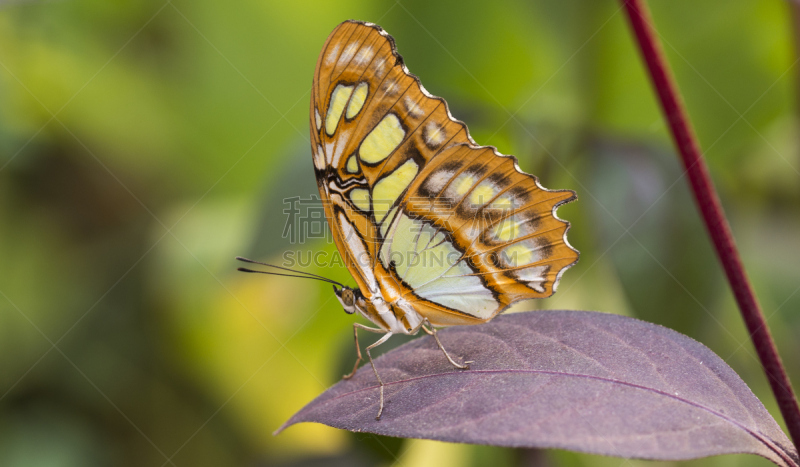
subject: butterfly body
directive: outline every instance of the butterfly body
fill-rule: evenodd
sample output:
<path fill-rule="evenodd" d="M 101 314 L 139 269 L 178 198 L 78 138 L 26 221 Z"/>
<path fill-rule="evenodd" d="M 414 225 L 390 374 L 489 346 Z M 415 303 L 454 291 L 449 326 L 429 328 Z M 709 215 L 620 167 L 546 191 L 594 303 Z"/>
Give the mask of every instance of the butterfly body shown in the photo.
<path fill-rule="evenodd" d="M 394 40 L 377 25 L 347 20 L 330 33 L 317 62 L 310 102 L 310 122 L 313 162 L 326 216 L 336 244 L 358 287 L 334 289 L 347 313 L 358 313 L 379 327 L 355 327 L 387 334 L 371 348 L 395 333 L 414 334 L 422 329 L 436 337 L 434 326 L 477 324 L 487 321 L 519 300 L 548 297 L 553 293 L 563 272 L 577 261 L 578 253 L 565 239 L 569 224 L 555 216 L 556 207 L 577 198 L 571 190 L 546 190 L 535 177 L 520 171 L 516 158 L 499 154 L 493 147 L 478 146 L 470 136 L 465 124 L 453 118 L 445 101 L 428 93 L 415 75 L 410 74 L 395 49 Z"/>

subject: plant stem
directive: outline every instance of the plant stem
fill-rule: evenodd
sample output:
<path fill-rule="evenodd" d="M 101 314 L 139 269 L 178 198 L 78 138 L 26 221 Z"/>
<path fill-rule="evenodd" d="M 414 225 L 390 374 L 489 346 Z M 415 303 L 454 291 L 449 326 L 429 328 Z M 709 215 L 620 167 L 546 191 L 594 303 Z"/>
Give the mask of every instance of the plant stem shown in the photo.
<path fill-rule="evenodd" d="M 700 150 L 697 140 L 653 27 L 649 11 L 642 0 L 621 0 L 624 6 L 665 115 L 690 182 L 692 192 L 731 287 L 745 323 L 795 446 L 800 448 L 800 410 L 789 380 L 767 326 L 766 321 L 745 272 L 730 229 Z"/>

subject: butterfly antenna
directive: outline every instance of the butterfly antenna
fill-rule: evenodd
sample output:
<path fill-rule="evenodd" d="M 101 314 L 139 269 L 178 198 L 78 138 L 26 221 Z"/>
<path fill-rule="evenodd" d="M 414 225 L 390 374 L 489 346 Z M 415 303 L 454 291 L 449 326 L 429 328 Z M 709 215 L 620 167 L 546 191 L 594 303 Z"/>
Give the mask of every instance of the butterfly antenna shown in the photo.
<path fill-rule="evenodd" d="M 306 272 L 283 267 L 267 263 L 257 261 L 237 256 L 236 259 L 244 262 L 261 265 L 294 273 L 292 274 L 287 274 L 268 271 L 259 271 L 241 267 L 236 270 L 249 273 L 257 273 L 280 276 L 313 279 L 335 284 L 341 287 L 345 286 L 339 282 L 326 277 Z"/>

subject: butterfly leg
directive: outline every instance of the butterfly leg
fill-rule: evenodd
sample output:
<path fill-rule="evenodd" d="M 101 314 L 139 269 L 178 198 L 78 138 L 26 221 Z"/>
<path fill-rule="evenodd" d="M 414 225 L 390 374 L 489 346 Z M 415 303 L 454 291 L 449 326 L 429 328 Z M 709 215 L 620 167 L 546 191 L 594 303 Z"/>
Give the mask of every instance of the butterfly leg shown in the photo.
<path fill-rule="evenodd" d="M 461 369 L 469 369 L 469 363 L 473 363 L 470 361 L 466 361 L 463 365 L 456 362 L 448 353 L 443 346 L 439 338 L 436 330 L 427 318 L 425 318 L 420 326 L 427 334 L 432 335 L 436 342 L 438 346 L 442 351 L 446 357 L 449 362 L 455 367 Z M 428 327 L 425 326 L 426 323 Z"/>
<path fill-rule="evenodd" d="M 386 332 L 384 336 L 374 343 L 366 348 L 366 351 L 371 364 L 375 375 L 378 381 L 380 390 L 380 405 L 376 420 L 380 420 L 384 406 L 384 385 L 378 373 L 373 360 L 371 356 L 370 350 L 385 342 L 392 336 L 393 332 Z"/>
<path fill-rule="evenodd" d="M 354 328 L 354 336 L 355 344 L 357 351 L 357 358 L 353 368 L 352 372 L 343 376 L 344 379 L 350 379 L 356 372 L 361 361 L 363 360 L 358 339 L 357 330 L 360 328 L 370 332 L 378 333 L 382 334 L 386 332 L 382 329 L 376 328 L 372 328 L 359 323 L 354 323 L 353 330 Z"/>

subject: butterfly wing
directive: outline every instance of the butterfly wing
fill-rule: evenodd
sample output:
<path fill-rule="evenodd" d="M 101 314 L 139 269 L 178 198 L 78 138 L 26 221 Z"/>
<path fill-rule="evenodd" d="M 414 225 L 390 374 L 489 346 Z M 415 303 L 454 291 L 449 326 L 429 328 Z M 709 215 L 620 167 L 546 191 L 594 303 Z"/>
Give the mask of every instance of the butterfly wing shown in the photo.
<path fill-rule="evenodd" d="M 563 272 L 577 261 L 579 253 L 566 242 L 568 223 L 555 217 L 555 208 L 576 198 L 572 190 L 552 191 L 542 188 L 535 177 L 521 172 L 514 157 L 500 155 L 494 148 L 476 146 L 465 125 L 451 116 L 445 100 L 429 95 L 417 78 L 409 73 L 396 51 L 393 39 L 376 25 L 348 20 L 336 28 L 329 37 L 317 62 L 311 102 L 311 130 L 313 155 L 318 184 L 335 242 L 366 298 L 379 294 L 391 304 L 402 299 L 435 324 L 462 324 L 486 321 L 518 300 L 551 296 Z"/>
<path fill-rule="evenodd" d="M 450 123 L 444 131 L 449 131 L 452 142 L 468 142 L 466 126 L 449 118 L 444 100 L 428 98 L 416 78 L 409 75 L 395 49 L 393 39 L 377 26 L 348 20 L 338 26 L 329 36 L 318 59 L 313 83 L 310 116 L 312 149 L 318 185 L 334 240 L 347 265 L 365 296 L 379 292 L 373 269 L 380 243 L 375 215 L 371 215 L 371 191 L 382 174 L 394 171 L 402 157 L 386 157 L 390 153 L 410 155 L 419 168 L 425 165 L 424 155 L 418 151 L 410 153 L 423 136 L 418 127 L 426 116 Z M 379 216 L 386 211 L 386 203 L 375 206 Z M 386 192 L 390 185 L 384 182 L 378 190 Z M 409 174 L 410 164 L 402 173 Z"/>

